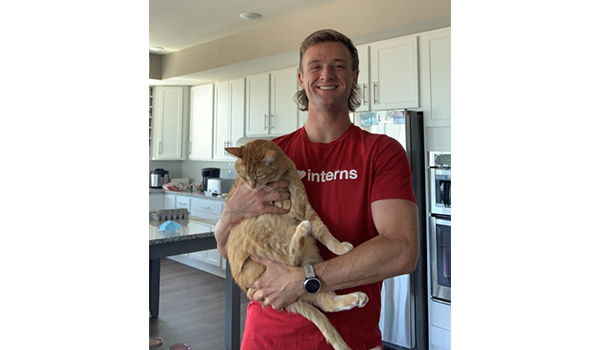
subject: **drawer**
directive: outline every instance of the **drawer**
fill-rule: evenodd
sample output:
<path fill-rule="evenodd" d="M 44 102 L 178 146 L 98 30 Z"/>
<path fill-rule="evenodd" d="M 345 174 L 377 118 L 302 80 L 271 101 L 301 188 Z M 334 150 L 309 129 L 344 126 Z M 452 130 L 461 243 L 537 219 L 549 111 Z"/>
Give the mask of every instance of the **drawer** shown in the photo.
<path fill-rule="evenodd" d="M 180 209 L 184 208 L 190 210 L 190 198 L 186 196 L 176 196 L 175 203 L 175 207 L 176 209 Z"/>
<path fill-rule="evenodd" d="M 208 214 L 216 215 L 220 216 L 222 212 L 223 208 L 223 203 L 218 201 L 212 200 L 203 199 L 195 198 L 191 198 L 191 210 Z"/>

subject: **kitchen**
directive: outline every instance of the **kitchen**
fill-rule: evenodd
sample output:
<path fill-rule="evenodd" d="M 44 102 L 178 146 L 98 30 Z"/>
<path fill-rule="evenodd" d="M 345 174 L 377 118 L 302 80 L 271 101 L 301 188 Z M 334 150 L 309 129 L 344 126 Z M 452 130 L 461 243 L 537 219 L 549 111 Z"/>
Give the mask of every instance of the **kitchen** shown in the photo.
<path fill-rule="evenodd" d="M 397 283 L 411 285 L 402 300 L 407 307 L 403 309 L 412 321 L 402 326 L 402 334 L 383 335 L 390 348 L 437 349 L 450 349 L 450 295 L 432 295 L 432 274 L 428 257 L 432 248 L 427 239 L 437 216 L 431 209 L 435 207 L 436 186 L 430 186 L 435 176 L 426 165 L 449 167 L 449 157 L 436 165 L 433 154 L 450 154 L 450 1 L 425 8 L 411 8 L 409 2 L 385 1 L 361 2 L 348 0 L 328 2 L 320 7 L 308 8 L 217 40 L 174 51 L 150 54 L 150 82 L 149 173 L 156 172 L 163 174 L 162 179 L 176 184 L 181 183 L 185 190 L 162 193 L 160 189 L 150 190 L 152 209 L 186 208 L 205 218 L 209 230 L 218 218 L 224 199 L 187 190 L 197 188 L 203 181 L 203 169 L 219 169 L 212 177 L 228 180 L 236 177 L 231 157 L 223 153 L 223 148 L 246 138 L 257 137 L 272 137 L 290 132 L 303 125 L 306 115 L 296 109 L 290 95 L 298 89 L 296 79 L 297 47 L 305 34 L 322 27 L 318 23 L 308 27 L 300 21 L 305 15 L 351 36 L 358 48 L 361 62 L 359 81 L 364 93 L 363 105 L 351 117 L 354 123 L 369 130 L 407 138 L 398 131 L 394 121 L 409 120 L 410 111 L 422 112 L 423 126 L 422 131 L 421 168 L 413 171 L 422 180 L 424 190 L 422 207 L 427 217 L 423 226 L 423 260 L 413 276 Z M 181 263 L 223 278 L 226 264 L 214 250 L 171 258 Z M 442 271 L 449 285 L 449 228 L 442 231 L 447 233 L 447 252 Z M 449 184 L 444 183 L 441 206 L 450 207 Z M 293 29 L 284 33 L 273 31 L 282 21 Z M 328 10 L 340 14 L 339 18 L 320 21 Z M 397 318 L 392 308 L 390 319 L 394 322 L 405 322 L 404 317 Z M 368 11 L 379 20 L 364 19 L 362 15 Z M 239 47 L 239 42 L 251 42 L 255 47 Z M 441 219 L 449 219 L 449 212 L 441 213 Z M 256 42 L 253 37 L 265 37 L 270 39 Z M 354 25 L 349 24 L 347 18 L 356 18 Z M 244 53 L 226 51 L 236 48 Z M 153 4 L 151 0 L 151 35 Z M 414 16 L 401 15 L 404 10 Z M 214 46 L 223 46 L 222 50 L 214 50 Z M 392 295 L 394 283 L 389 283 Z M 150 45 L 161 45 L 151 40 Z"/>

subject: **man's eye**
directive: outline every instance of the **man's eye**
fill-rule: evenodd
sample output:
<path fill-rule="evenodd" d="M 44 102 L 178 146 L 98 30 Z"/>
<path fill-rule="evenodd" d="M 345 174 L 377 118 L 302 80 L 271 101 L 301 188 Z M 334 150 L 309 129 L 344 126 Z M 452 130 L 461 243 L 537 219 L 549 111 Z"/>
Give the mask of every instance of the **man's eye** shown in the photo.
<path fill-rule="evenodd" d="M 320 68 L 320 66 L 312 66 L 308 69 L 312 70 L 316 70 Z"/>

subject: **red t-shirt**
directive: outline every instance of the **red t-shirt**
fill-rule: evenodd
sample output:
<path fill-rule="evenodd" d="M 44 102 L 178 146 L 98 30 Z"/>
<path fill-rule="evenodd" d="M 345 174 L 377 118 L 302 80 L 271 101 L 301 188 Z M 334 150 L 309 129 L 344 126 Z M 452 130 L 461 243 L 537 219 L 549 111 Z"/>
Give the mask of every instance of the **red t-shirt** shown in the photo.
<path fill-rule="evenodd" d="M 371 213 L 371 202 L 384 199 L 404 199 L 416 202 L 408 159 L 404 149 L 399 142 L 385 135 L 372 134 L 352 125 L 341 137 L 330 143 L 314 143 L 309 140 L 303 128 L 274 140 L 295 163 L 306 189 L 310 203 L 335 237 L 342 241 L 347 241 L 356 246 L 378 235 Z M 248 305 L 246 323 L 242 345 L 242 350 L 284 349 L 289 350 L 332 349 L 314 324 L 302 316 L 284 311 L 279 313 L 270 307 L 263 309 L 260 303 L 252 301 Z M 335 292 L 340 295 L 355 291 L 365 292 L 370 300 L 363 309 L 356 307 L 347 311 L 324 313 L 352 350 L 367 350 L 382 344 L 379 327 L 381 282 Z M 320 253 L 326 261 L 336 256 L 319 243 Z"/>

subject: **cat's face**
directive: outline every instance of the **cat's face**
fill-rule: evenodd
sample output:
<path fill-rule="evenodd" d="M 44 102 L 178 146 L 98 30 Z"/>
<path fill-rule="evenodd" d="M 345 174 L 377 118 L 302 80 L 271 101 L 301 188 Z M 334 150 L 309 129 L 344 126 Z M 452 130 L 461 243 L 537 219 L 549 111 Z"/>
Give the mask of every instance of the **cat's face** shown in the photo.
<path fill-rule="evenodd" d="M 228 148 L 227 151 L 239 158 L 234 165 L 239 176 L 250 189 L 259 190 L 263 188 L 267 183 L 278 180 L 283 172 L 278 157 L 277 151 L 269 147 L 268 143 L 251 142 L 244 146 L 239 148 Z"/>

